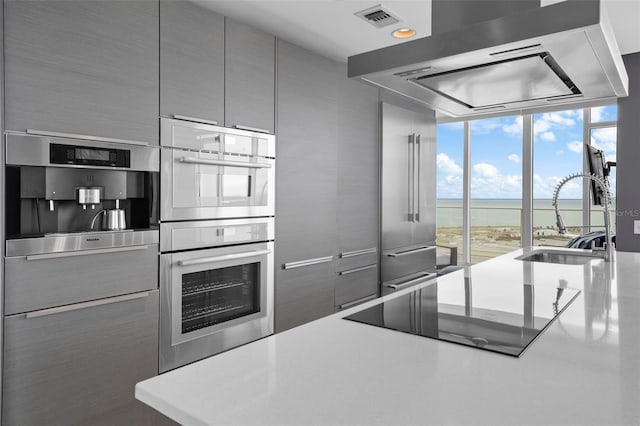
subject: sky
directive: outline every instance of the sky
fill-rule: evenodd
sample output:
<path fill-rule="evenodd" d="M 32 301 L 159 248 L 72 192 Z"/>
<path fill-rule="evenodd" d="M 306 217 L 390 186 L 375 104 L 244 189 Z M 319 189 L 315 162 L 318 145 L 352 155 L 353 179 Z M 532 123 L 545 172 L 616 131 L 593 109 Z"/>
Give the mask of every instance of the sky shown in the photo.
<path fill-rule="evenodd" d="M 510 116 L 471 121 L 471 198 L 484 198 L 518 199 L 522 197 L 522 116 Z M 564 111 L 534 114 L 534 198 L 550 199 L 559 180 L 571 173 L 582 171 L 583 140 L 583 110 Z M 437 198 L 462 198 L 463 148 L 463 122 L 438 124 L 437 129 Z M 591 144 L 604 151 L 606 161 L 616 161 L 616 127 L 592 129 Z M 591 108 L 592 123 L 617 120 L 617 106 Z M 561 198 L 582 198 L 582 182 L 574 179 L 562 188 Z M 615 192 L 615 173 L 610 178 L 611 189 Z"/>

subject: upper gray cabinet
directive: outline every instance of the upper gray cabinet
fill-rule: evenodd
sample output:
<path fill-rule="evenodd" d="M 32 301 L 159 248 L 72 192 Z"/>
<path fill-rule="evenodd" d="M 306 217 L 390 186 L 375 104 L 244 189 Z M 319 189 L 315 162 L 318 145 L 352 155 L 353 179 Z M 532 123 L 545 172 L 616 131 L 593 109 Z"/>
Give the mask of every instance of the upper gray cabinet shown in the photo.
<path fill-rule="evenodd" d="M 166 116 L 185 116 L 205 121 L 213 121 L 220 125 L 224 124 L 224 79 L 225 65 L 224 50 L 225 28 L 224 17 L 201 6 L 188 1 L 161 0 L 160 5 L 160 114 Z"/>
<path fill-rule="evenodd" d="M 249 26 L 239 23 L 227 18 L 226 22 L 225 97 L 225 123 L 227 127 L 249 128 L 274 134 L 275 110 L 275 37 Z"/>
<path fill-rule="evenodd" d="M 158 32 L 159 19 L 157 2 L 148 0 L 106 1 L 11 0 L 4 2 L 5 14 L 5 113 L 7 130 L 22 131 L 30 129 L 97 136 L 158 143 L 158 93 L 159 89 Z"/>

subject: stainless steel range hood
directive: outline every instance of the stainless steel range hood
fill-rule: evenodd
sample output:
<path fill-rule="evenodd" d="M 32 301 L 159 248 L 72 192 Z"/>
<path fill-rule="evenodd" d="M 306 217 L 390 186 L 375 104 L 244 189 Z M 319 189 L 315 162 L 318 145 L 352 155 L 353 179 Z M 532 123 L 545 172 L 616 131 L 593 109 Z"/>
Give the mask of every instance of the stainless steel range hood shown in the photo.
<path fill-rule="evenodd" d="M 600 0 L 568 0 L 563 2 L 526 10 L 415 40 L 349 57 L 348 64 L 349 76 L 409 97 L 449 116 L 464 117 L 497 112 L 522 111 L 564 104 L 605 101 L 628 95 L 628 78 L 612 31 Z"/>

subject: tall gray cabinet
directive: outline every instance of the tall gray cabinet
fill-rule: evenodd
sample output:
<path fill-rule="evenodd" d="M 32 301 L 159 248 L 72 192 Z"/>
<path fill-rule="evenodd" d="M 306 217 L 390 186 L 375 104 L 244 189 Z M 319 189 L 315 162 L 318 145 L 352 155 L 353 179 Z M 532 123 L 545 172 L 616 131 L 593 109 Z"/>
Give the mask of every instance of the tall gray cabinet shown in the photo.
<path fill-rule="evenodd" d="M 224 120 L 225 26 L 224 17 L 200 5 L 188 1 L 160 0 L 160 114 L 166 116 L 181 116 L 202 121 L 209 121 L 223 126 Z"/>
<path fill-rule="evenodd" d="M 96 1 L 14 0 L 4 2 L 5 14 L 5 107 L 6 129 L 16 131 L 34 130 L 96 136 L 158 143 L 158 2 L 138 0 L 124 1 Z"/>
<path fill-rule="evenodd" d="M 377 295 L 378 176 L 378 101 L 376 89 L 347 79 L 345 66 L 284 41 L 278 41 L 277 117 L 278 151 L 276 197 L 276 331 L 281 331 L 332 313 L 338 308 Z"/>
<path fill-rule="evenodd" d="M 337 249 L 335 233 L 336 225 L 337 190 L 337 118 L 336 109 L 339 91 L 335 84 L 340 78 L 340 68 L 333 62 L 287 42 L 278 41 L 278 121 L 276 203 L 276 286 L 275 329 L 280 331 L 332 313 L 334 309 L 334 272 L 333 257 Z"/>

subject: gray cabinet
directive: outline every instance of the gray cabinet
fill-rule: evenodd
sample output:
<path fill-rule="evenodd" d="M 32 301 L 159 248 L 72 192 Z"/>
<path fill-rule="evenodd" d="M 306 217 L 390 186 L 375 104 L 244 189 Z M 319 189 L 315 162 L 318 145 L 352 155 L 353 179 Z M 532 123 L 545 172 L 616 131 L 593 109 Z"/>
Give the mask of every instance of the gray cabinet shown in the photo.
<path fill-rule="evenodd" d="M 40 316 L 20 314 L 6 317 L 4 323 L 3 410 L 1 423 L 9 425 L 80 424 L 157 424 L 159 416 L 134 398 L 135 383 L 158 374 L 158 290 L 148 292 L 136 293 L 123 297 L 101 300 L 104 304 L 92 307 L 82 305 L 67 305 L 64 312 L 53 312 Z"/>
<path fill-rule="evenodd" d="M 336 270 L 338 274 L 336 278 L 336 308 L 347 307 L 376 295 L 378 291 L 378 276 L 379 196 L 379 100 L 377 89 L 359 82 L 342 78 L 340 84 L 340 89 L 338 117 L 338 167 L 337 238 L 339 257 Z"/>
<path fill-rule="evenodd" d="M 278 41 L 278 129 L 276 185 L 276 263 L 275 328 L 280 331 L 332 313 L 334 309 L 334 275 L 333 262 L 290 269 L 283 269 L 283 264 L 335 256 L 337 249 L 336 238 L 337 174 L 337 119 L 338 89 L 335 83 L 345 77 L 340 73 L 341 65 L 286 42 Z"/>
<path fill-rule="evenodd" d="M 226 47 L 225 52 L 225 126 L 230 127 L 248 127 L 257 130 L 263 130 L 269 133 L 274 133 L 275 101 L 275 37 L 252 27 L 239 23 L 227 18 L 226 23 L 225 41 Z"/>
<path fill-rule="evenodd" d="M 5 2 L 4 56 L 5 60 L 5 114 L 7 130 L 22 131 L 31 129 L 142 141 L 154 143 L 158 142 L 158 79 L 159 72 L 158 49 L 158 2 L 144 0 L 120 1 L 102 1 L 16 0 Z"/>
<path fill-rule="evenodd" d="M 378 149 L 378 93 L 376 89 L 347 79 L 344 65 L 319 56 L 289 43 L 278 41 L 278 135 L 276 201 L 276 331 L 280 331 L 332 313 L 337 309 L 376 296 L 378 292 Z"/>
<path fill-rule="evenodd" d="M 221 125 L 224 123 L 225 26 L 224 17 L 202 6 L 189 1 L 160 0 L 160 114 L 167 116 L 180 115 L 215 122 Z"/>

